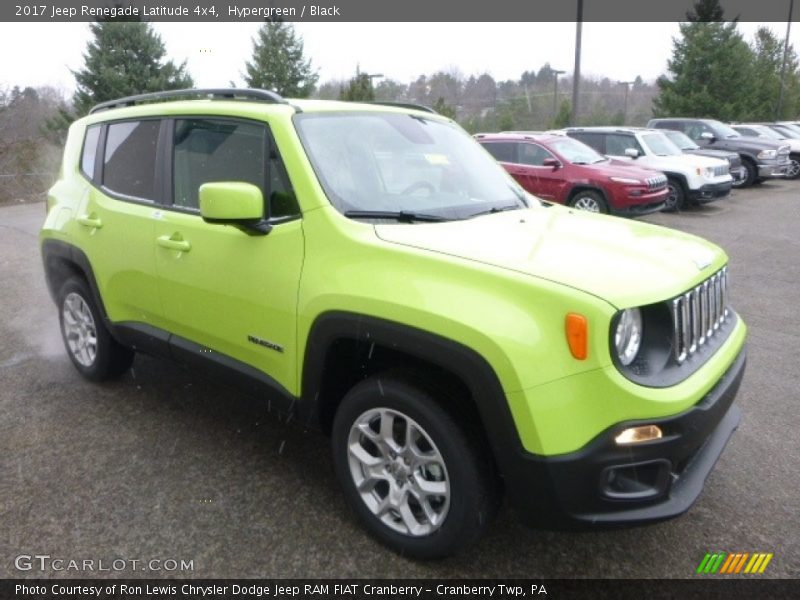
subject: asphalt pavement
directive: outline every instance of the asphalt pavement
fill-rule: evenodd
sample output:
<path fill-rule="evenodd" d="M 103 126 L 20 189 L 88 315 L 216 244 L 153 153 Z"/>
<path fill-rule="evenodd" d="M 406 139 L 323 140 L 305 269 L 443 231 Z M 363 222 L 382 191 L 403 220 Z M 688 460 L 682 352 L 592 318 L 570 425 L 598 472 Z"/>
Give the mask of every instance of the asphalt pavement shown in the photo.
<path fill-rule="evenodd" d="M 259 403 L 172 364 L 139 355 L 131 372 L 118 381 L 98 385 L 82 380 L 66 357 L 58 331 L 57 312 L 45 288 L 36 234 L 45 213 L 42 203 L 0 208 L 0 577 L 306 577 L 690 577 L 707 551 L 775 553 L 764 577 L 797 577 L 800 568 L 800 181 L 765 183 L 706 206 L 676 214 L 656 214 L 644 220 L 701 235 L 723 246 L 730 256 L 733 304 L 749 326 L 749 366 L 737 401 L 743 412 L 743 422 L 713 471 L 697 504 L 684 516 L 662 524 L 632 529 L 567 533 L 526 528 L 507 507 L 481 542 L 457 557 L 425 564 L 396 555 L 367 536 L 345 503 L 334 478 L 327 438 L 280 421 Z M 70 561 L 91 560 L 95 572 L 70 570 Z M 50 559 L 17 559 L 46 554 Z"/>

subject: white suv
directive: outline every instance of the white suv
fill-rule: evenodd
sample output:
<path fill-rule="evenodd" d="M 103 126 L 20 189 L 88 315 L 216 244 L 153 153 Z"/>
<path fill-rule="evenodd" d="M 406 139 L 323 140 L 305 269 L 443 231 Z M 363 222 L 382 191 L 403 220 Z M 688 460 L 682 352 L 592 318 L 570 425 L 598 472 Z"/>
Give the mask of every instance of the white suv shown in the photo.
<path fill-rule="evenodd" d="M 619 161 L 635 162 L 637 166 L 641 166 L 660 171 L 667 176 L 670 193 L 667 199 L 665 210 L 678 210 L 688 203 L 696 204 L 709 202 L 728 195 L 733 182 L 728 161 L 702 156 L 685 154 L 659 130 L 641 128 L 593 127 L 564 129 L 563 133 L 592 147 L 599 152 Z"/>

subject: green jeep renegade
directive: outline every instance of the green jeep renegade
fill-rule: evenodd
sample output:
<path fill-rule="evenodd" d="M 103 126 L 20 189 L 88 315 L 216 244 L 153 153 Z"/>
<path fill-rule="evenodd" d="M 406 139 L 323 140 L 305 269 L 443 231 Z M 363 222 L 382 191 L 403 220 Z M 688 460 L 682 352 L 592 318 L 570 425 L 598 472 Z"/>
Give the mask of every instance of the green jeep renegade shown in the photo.
<path fill-rule="evenodd" d="M 336 472 L 348 501 L 370 532 L 394 549 L 417 558 L 445 557 L 477 539 L 494 517 L 503 493 L 529 522 L 551 525 L 646 523 L 674 517 L 690 508 L 741 417 L 733 402 L 744 371 L 746 326 L 729 305 L 727 256 L 716 245 L 676 231 L 551 205 L 525 194 L 483 148 L 453 122 L 421 107 L 291 100 L 263 90 L 187 90 L 126 98 L 99 105 L 71 126 L 59 179 L 50 192 L 40 242 L 49 289 L 57 304 L 66 350 L 79 373 L 97 381 L 125 373 L 137 352 L 171 357 L 217 379 L 226 379 L 330 435 Z"/>

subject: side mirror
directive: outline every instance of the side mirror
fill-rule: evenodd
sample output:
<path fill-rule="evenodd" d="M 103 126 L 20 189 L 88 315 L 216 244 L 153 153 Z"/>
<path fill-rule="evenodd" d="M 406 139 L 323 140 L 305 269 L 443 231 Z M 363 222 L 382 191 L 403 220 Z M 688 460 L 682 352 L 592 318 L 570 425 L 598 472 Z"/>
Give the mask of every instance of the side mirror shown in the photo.
<path fill-rule="evenodd" d="M 635 159 L 639 157 L 640 154 L 638 149 L 632 148 L 626 148 L 624 152 L 625 156 Z"/>
<path fill-rule="evenodd" d="M 546 167 L 552 167 L 553 169 L 557 169 L 561 167 L 562 163 L 557 159 L 552 157 L 548 157 L 543 160 L 542 165 Z"/>
<path fill-rule="evenodd" d="M 242 182 L 208 182 L 199 187 L 199 197 L 200 213 L 205 222 L 219 224 L 229 224 L 240 227 L 248 233 L 266 234 L 273 228 L 264 219 L 264 205 L 263 194 L 257 186 Z"/>
<path fill-rule="evenodd" d="M 714 141 L 716 139 L 713 133 L 707 131 L 701 133 L 700 136 L 701 139 L 705 140 L 710 143 Z"/>

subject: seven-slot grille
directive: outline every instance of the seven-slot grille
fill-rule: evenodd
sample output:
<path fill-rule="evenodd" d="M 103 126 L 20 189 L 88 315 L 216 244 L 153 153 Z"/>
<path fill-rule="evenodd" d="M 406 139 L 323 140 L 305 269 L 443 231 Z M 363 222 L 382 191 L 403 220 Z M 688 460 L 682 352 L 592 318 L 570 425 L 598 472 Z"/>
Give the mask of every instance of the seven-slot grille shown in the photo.
<path fill-rule="evenodd" d="M 660 176 L 650 177 L 645 180 L 647 187 L 650 192 L 659 190 L 667 186 L 667 178 L 662 175 Z"/>
<path fill-rule="evenodd" d="M 717 333 L 720 327 L 729 316 L 728 301 L 728 267 L 723 267 L 720 271 L 691 290 L 672 300 L 674 355 L 679 364 L 683 362 Z"/>
<path fill-rule="evenodd" d="M 714 169 L 714 176 L 717 177 L 728 175 L 730 169 L 729 165 L 723 165 L 719 166 L 715 166 Z"/>

